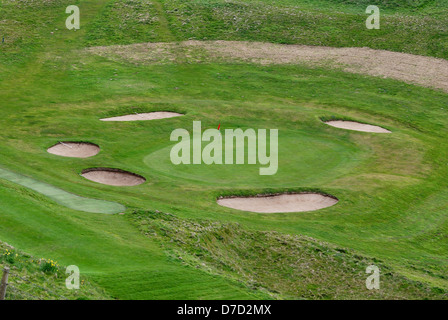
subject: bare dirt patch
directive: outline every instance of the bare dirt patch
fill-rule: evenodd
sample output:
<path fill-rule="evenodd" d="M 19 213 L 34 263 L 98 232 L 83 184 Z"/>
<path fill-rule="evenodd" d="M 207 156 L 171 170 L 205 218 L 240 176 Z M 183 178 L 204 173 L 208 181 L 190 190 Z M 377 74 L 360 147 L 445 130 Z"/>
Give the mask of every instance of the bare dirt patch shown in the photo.
<path fill-rule="evenodd" d="M 424 86 L 441 89 L 448 92 L 448 61 L 443 59 L 382 50 L 375 50 L 368 48 L 341 48 L 295 45 L 291 45 L 240 41 L 191 41 L 175 43 L 147 43 L 87 48 L 88 52 L 115 60 L 124 60 L 139 64 L 188 63 L 214 62 L 218 61 L 231 62 L 239 61 L 263 64 L 307 64 L 340 68 L 345 71 L 355 73 L 394 79 Z"/>
<path fill-rule="evenodd" d="M 86 158 L 94 156 L 100 152 L 100 147 L 96 144 L 84 142 L 59 142 L 59 143 L 47 149 L 47 152 L 60 156 L 69 157 L 82 158 Z"/>
<path fill-rule="evenodd" d="M 105 168 L 91 168 L 82 171 L 81 175 L 85 178 L 89 180 L 103 184 L 115 186 L 134 186 L 139 185 L 145 182 L 146 180 L 145 178 L 139 175 L 119 169 Z"/>
<path fill-rule="evenodd" d="M 152 112 L 150 113 L 138 113 L 120 116 L 100 119 L 102 121 L 140 121 L 153 120 L 169 118 L 181 116 L 183 116 L 183 114 L 181 114 L 173 112 Z"/>
<path fill-rule="evenodd" d="M 377 133 L 391 133 L 391 131 L 381 127 L 373 125 L 360 123 L 359 122 L 351 121 L 337 120 L 333 120 L 335 121 L 326 121 L 325 123 L 328 125 L 338 128 L 356 131 L 366 132 Z"/>
<path fill-rule="evenodd" d="M 335 205 L 339 201 L 334 197 L 316 193 L 300 193 L 296 194 L 264 195 L 252 197 L 235 197 L 218 199 L 217 202 L 219 205 L 239 210 L 261 213 L 274 213 L 297 212 L 314 211 Z"/>

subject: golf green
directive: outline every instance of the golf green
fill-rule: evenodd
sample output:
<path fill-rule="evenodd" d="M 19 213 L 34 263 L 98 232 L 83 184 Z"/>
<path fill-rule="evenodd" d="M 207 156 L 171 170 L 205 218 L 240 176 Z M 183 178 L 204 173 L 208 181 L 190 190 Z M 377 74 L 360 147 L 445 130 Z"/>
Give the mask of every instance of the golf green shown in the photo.
<path fill-rule="evenodd" d="M 325 52 L 341 47 L 381 49 L 362 52 L 361 63 L 368 53 L 386 60 L 388 52 L 445 63 L 448 56 L 448 7 L 444 1 L 421 1 L 424 5 L 414 6 L 396 1 L 377 0 L 384 6 L 381 30 L 367 30 L 365 25 L 367 1 L 310 0 L 208 0 L 192 1 L 170 0 L 75 0 L 81 9 L 81 28 L 75 32 L 65 27 L 67 0 L 23 1 L 3 0 L 0 5 L 0 37 L 6 37 L 0 48 L 0 240 L 34 256 L 55 259 L 62 265 L 75 265 L 112 298 L 158 299 L 357 298 L 423 298 L 422 292 L 438 293 L 448 291 L 448 210 L 447 164 L 448 152 L 448 94 L 440 87 L 427 87 L 389 77 L 379 58 L 378 67 L 363 74 L 363 68 L 348 70 L 330 61 L 283 63 L 282 57 L 290 43 Z M 201 121 L 202 129 L 278 130 L 278 169 L 274 175 L 259 175 L 262 164 L 173 164 L 169 155 L 176 142 L 169 140 L 174 129 L 191 130 L 194 121 Z M 261 213 L 237 210 L 217 204 L 220 197 L 283 193 L 316 192 L 335 196 L 339 203 L 316 211 Z M 145 178 L 145 183 L 131 186 L 103 185 L 80 176 L 88 168 L 117 168 Z M 89 141 L 102 149 L 92 158 L 57 157 L 46 150 L 60 141 Z M 366 262 L 386 265 L 384 276 L 407 279 L 374 295 L 365 288 Z M 392 131 L 386 134 L 346 130 L 323 123 L 332 120 L 350 121 L 376 125 Z M 184 116 L 146 121 L 100 121 L 106 118 L 153 112 L 176 112 Z M 269 57 L 275 64 L 245 56 L 238 45 L 244 41 L 246 49 L 255 40 L 259 57 L 263 55 L 263 44 L 281 44 Z M 315 273 L 297 274 L 292 269 L 306 248 L 310 248 L 304 256 L 312 260 Z M 207 42 L 207 55 L 196 47 L 183 47 L 180 43 L 191 40 Z M 219 40 L 226 59 L 213 56 L 211 40 Z M 429 84 L 425 71 L 438 70 L 430 63 L 419 76 Z M 166 51 L 153 43 L 164 43 L 171 48 Z M 347 259 L 346 252 L 362 259 Z M 348 267 L 338 274 L 337 265 Z M 322 293 L 329 287 L 335 294 Z"/>

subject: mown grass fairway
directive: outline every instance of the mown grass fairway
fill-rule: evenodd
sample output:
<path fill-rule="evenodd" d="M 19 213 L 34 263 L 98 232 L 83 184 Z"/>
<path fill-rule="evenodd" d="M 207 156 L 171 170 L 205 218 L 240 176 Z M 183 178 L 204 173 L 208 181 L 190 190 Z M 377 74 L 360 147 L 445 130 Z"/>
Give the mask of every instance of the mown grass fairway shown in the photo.
<path fill-rule="evenodd" d="M 401 6 L 398 1 L 375 1 L 390 4 L 384 12 L 383 29 L 370 32 L 365 28 L 365 1 L 293 0 L 274 1 L 82 0 L 17 1 L 5 0 L 0 5 L 0 37 L 6 37 L 0 48 L 0 240 L 36 256 L 54 259 L 65 265 L 74 264 L 110 297 L 124 299 L 400 298 L 445 298 L 448 287 L 448 190 L 446 179 L 448 172 L 448 93 L 393 80 L 347 73 L 334 68 L 304 65 L 269 65 L 216 61 L 196 64 L 179 54 L 186 61 L 145 64 L 119 61 L 86 52 L 88 46 L 189 40 L 247 40 L 314 45 L 371 47 L 448 59 L 447 5 L 445 1 L 420 1 L 420 6 Z M 173 165 L 169 160 L 171 130 L 181 127 L 191 131 L 193 121 L 202 121 L 202 128 L 279 129 L 279 169 L 275 176 L 259 176 L 259 165 Z M 340 200 L 335 206 L 313 212 L 265 214 L 238 211 L 218 206 L 217 196 L 310 190 L 331 194 Z M 310 248 L 305 256 L 314 257 L 323 268 L 318 281 L 307 283 L 307 291 L 286 284 L 308 273 L 278 272 L 282 281 L 276 289 L 275 272 L 268 270 L 254 283 L 245 276 L 261 265 L 275 263 L 263 255 L 278 244 L 270 232 L 299 237 L 287 245 L 290 250 L 282 251 L 281 262 L 293 261 L 302 240 L 309 249 L 316 240 L 325 248 L 337 248 L 351 253 L 333 257 L 338 252 L 328 249 L 331 259 Z M 126 205 L 125 215 L 88 213 L 5 177 L 3 169 L 81 197 Z M 202 238 L 215 257 L 206 257 L 188 237 L 169 244 L 170 228 L 181 226 L 191 232 L 195 220 L 200 226 L 212 222 L 224 225 L 224 235 L 229 222 L 238 224 L 233 235 Z M 133 172 L 147 178 L 144 184 L 132 187 L 114 187 L 92 182 L 79 175 L 83 169 L 106 166 Z M 45 151 L 59 141 L 89 141 L 102 147 L 99 155 L 84 159 L 60 157 Z M 389 272 L 391 286 L 375 295 L 363 287 L 367 263 L 379 263 Z M 350 119 L 390 129 L 391 134 L 376 134 L 343 130 L 327 126 L 321 119 Z M 160 120 L 129 122 L 102 122 L 101 118 L 151 111 L 174 111 L 186 116 Z M 233 251 L 241 254 L 258 240 L 266 242 L 266 248 L 252 251 L 243 273 L 238 262 L 222 267 L 221 262 Z M 77 3 L 81 11 L 81 29 L 75 32 L 65 29 L 65 7 Z M 333 293 L 321 287 L 330 284 L 336 263 L 356 264 L 355 273 L 338 273 Z M 163 229 L 164 220 L 153 213 L 171 213 L 177 221 Z M 237 247 L 215 245 L 224 239 Z M 348 292 L 353 282 L 361 287 Z M 157 237 L 147 233 L 156 230 Z"/>

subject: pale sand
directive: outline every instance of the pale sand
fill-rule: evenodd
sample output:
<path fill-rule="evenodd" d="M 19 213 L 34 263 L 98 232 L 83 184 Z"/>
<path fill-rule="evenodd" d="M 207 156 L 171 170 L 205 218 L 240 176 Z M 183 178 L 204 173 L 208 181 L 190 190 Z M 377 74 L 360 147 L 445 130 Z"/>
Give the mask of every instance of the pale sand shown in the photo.
<path fill-rule="evenodd" d="M 47 152 L 60 156 L 68 157 L 85 158 L 94 156 L 100 152 L 99 146 L 91 143 L 79 142 L 59 142 L 59 143 L 47 149 Z"/>
<path fill-rule="evenodd" d="M 120 116 L 100 119 L 102 121 L 138 121 L 153 120 L 183 116 L 183 114 L 181 114 L 173 112 L 152 112 L 150 113 L 138 113 Z"/>
<path fill-rule="evenodd" d="M 136 174 L 118 169 L 104 168 L 93 168 L 84 170 L 81 175 L 85 178 L 89 180 L 103 184 L 115 186 L 132 186 L 139 185 L 145 182 L 146 180 L 145 178 Z"/>
<path fill-rule="evenodd" d="M 339 201 L 333 197 L 315 193 L 301 193 L 299 194 L 292 194 L 270 195 L 251 197 L 238 197 L 217 199 L 219 205 L 239 210 L 261 213 L 274 213 L 297 212 L 312 211 L 321 209 L 335 205 Z"/>
<path fill-rule="evenodd" d="M 378 126 L 360 123 L 352 121 L 334 120 L 336 121 L 330 121 L 324 122 L 327 124 L 334 127 L 344 129 L 358 131 L 366 132 L 379 133 L 390 133 L 392 132 L 388 130 Z"/>

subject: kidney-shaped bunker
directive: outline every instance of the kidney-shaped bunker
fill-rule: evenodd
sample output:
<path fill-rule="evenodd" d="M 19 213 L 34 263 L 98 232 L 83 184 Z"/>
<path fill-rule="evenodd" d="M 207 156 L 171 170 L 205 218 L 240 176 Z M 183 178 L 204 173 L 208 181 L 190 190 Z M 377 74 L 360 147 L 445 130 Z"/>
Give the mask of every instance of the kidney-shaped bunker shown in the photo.
<path fill-rule="evenodd" d="M 381 127 L 373 125 L 361 123 L 353 121 L 337 120 L 333 120 L 331 121 L 327 121 L 325 122 L 326 124 L 337 128 L 349 130 L 365 132 L 378 133 L 391 133 L 391 131 Z"/>
<path fill-rule="evenodd" d="M 135 113 L 121 116 L 99 119 L 102 121 L 137 121 L 154 120 L 183 116 L 183 114 L 176 113 L 174 112 L 163 111 L 161 112 L 139 113 Z"/>
<path fill-rule="evenodd" d="M 59 142 L 59 143 L 47 149 L 47 152 L 57 155 L 67 157 L 85 158 L 94 156 L 99 153 L 100 149 L 98 145 L 92 143 L 84 142 Z"/>
<path fill-rule="evenodd" d="M 106 168 L 90 168 L 82 171 L 81 175 L 85 178 L 89 180 L 103 184 L 115 186 L 132 186 L 139 185 L 145 182 L 146 180 L 145 178 L 137 174 L 125 171 L 120 169 Z"/>
<path fill-rule="evenodd" d="M 238 197 L 222 198 L 217 201 L 219 205 L 239 210 L 261 213 L 273 213 L 296 212 L 312 211 L 321 209 L 335 205 L 338 201 L 338 199 L 332 196 L 315 193 L 299 193 L 295 194 L 263 195 L 251 197 Z"/>

